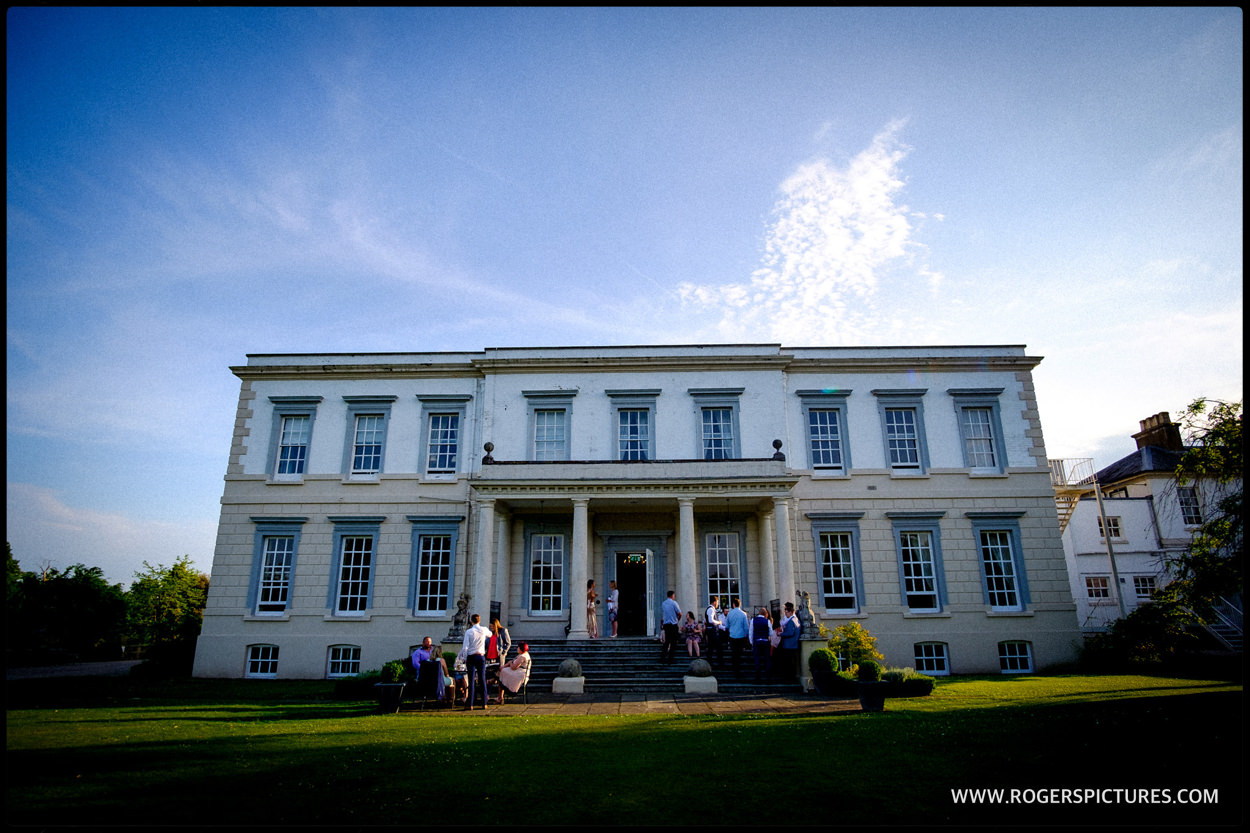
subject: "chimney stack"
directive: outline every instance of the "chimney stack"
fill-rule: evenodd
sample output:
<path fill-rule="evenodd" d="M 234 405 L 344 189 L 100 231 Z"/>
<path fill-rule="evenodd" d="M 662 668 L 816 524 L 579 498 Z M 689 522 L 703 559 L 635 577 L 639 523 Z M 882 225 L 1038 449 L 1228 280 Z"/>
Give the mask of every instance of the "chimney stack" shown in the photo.
<path fill-rule="evenodd" d="M 1184 451 L 1179 427 L 1172 423 L 1169 412 L 1161 412 L 1140 422 L 1140 431 L 1132 436 L 1136 442 L 1139 449 L 1147 447 L 1158 447 L 1175 451 Z"/>

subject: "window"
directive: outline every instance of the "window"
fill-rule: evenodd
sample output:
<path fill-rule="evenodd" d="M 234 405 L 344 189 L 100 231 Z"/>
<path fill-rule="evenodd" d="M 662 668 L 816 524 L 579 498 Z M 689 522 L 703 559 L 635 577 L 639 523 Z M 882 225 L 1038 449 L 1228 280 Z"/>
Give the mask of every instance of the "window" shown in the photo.
<path fill-rule="evenodd" d="M 1015 568 L 1010 533 L 1000 530 L 985 530 L 980 533 L 980 547 L 983 567 L 991 608 L 1014 609 L 1019 608 L 1020 604 L 1015 579 Z"/>
<path fill-rule="evenodd" d="M 295 549 L 293 536 L 266 536 L 264 540 L 264 549 L 258 599 L 255 610 L 259 614 L 284 612 L 287 608 Z"/>
<path fill-rule="evenodd" d="M 953 399 L 960 432 L 964 465 L 974 473 L 1002 473 L 1006 468 L 1005 451 L 999 411 L 998 398 L 1003 389 L 999 388 L 987 389 L 947 389 Z"/>
<path fill-rule="evenodd" d="M 646 460 L 650 459 L 651 438 L 649 425 L 650 411 L 640 409 L 620 409 L 618 413 L 619 430 L 618 435 L 618 459 L 627 461 Z"/>
<path fill-rule="evenodd" d="M 255 525 L 254 551 L 248 602 L 248 608 L 259 616 L 277 616 L 285 614 L 290 603 L 290 596 L 301 526 L 308 519 L 289 517 L 270 518 L 252 517 L 252 521 Z"/>
<path fill-rule="evenodd" d="M 1085 582 L 1087 599 L 1094 602 L 1107 601 L 1111 599 L 1110 580 L 1108 576 L 1085 576 Z"/>
<path fill-rule="evenodd" d="M 456 471 L 457 455 L 459 444 L 459 414 L 431 414 L 429 420 L 428 452 L 426 470 L 427 474 L 452 474 Z"/>
<path fill-rule="evenodd" d="M 1032 671 L 1031 644 L 1024 641 L 1008 641 L 999 643 L 999 655 L 1000 669 L 1002 673 L 1028 673 Z"/>
<path fill-rule="evenodd" d="M 734 450 L 735 434 L 733 426 L 733 410 L 728 408 L 703 408 L 701 412 L 702 426 L 702 447 L 703 459 L 712 460 L 732 459 L 735 455 Z"/>
<path fill-rule="evenodd" d="M 383 469 L 384 451 L 391 405 L 396 397 L 374 397 L 348 396 L 343 398 L 347 405 L 348 435 L 345 442 L 344 455 L 344 468 L 349 478 L 374 480 Z"/>
<path fill-rule="evenodd" d="M 564 534 L 543 532 L 529 535 L 529 556 L 530 612 L 536 614 L 549 613 L 562 614 L 564 609 L 564 570 L 566 538 Z"/>
<path fill-rule="evenodd" d="M 1187 526 L 1197 526 L 1203 523 L 1196 487 L 1177 487 L 1177 494 L 1181 509 L 1183 522 Z"/>
<path fill-rule="evenodd" d="M 1121 525 L 1121 518 L 1117 516 L 1110 516 L 1105 518 L 1105 525 L 1104 518 L 1100 516 L 1098 519 L 1098 525 L 1100 538 L 1106 538 L 1109 529 L 1112 539 L 1118 539 L 1122 538 Z"/>
<path fill-rule="evenodd" d="M 656 400 L 661 391 L 657 389 L 640 390 L 609 390 L 605 393 L 611 399 L 613 410 L 612 434 L 615 438 L 615 459 L 622 461 L 642 461 L 655 459 L 655 430 Z"/>
<path fill-rule="evenodd" d="M 904 592 L 907 606 L 914 611 L 929 611 L 938 609 L 936 580 L 931 533 L 924 531 L 900 532 L 899 545 L 903 569 Z"/>
<path fill-rule="evenodd" d="M 1023 611 L 1029 601 L 1029 597 L 1020 539 L 1019 519 L 1025 515 L 1024 511 L 1006 511 L 1002 512 L 969 512 L 964 514 L 971 520 L 979 550 L 985 603 L 995 612 Z"/>
<path fill-rule="evenodd" d="M 922 400 L 926 390 L 874 390 L 873 394 L 877 397 L 884 441 L 885 461 L 893 474 L 924 474 L 929 466 L 924 426 Z"/>
<path fill-rule="evenodd" d="M 850 470 L 850 449 L 847 441 L 846 404 L 850 391 L 831 393 L 824 391 L 807 391 L 801 390 L 797 392 L 802 404 L 808 440 L 809 465 L 817 472 L 843 474 Z"/>
<path fill-rule="evenodd" d="M 360 661 L 361 647 L 351 645 L 336 645 L 329 648 L 327 671 L 327 678 L 331 679 L 350 676 L 360 673 Z"/>
<path fill-rule="evenodd" d="M 936 512 L 887 512 L 893 523 L 903 603 L 911 613 L 931 613 L 941 611 L 945 605 L 945 589 L 939 541 L 939 520 L 944 513 Z"/>
<path fill-rule="evenodd" d="M 463 516 L 408 516 L 412 529 L 411 582 L 409 590 L 409 608 L 415 616 L 443 616 L 451 606 L 456 549 Z"/>
<path fill-rule="evenodd" d="M 845 614 L 858 612 L 862 608 L 863 594 L 860 580 L 861 568 L 859 549 L 859 520 L 864 513 L 809 513 L 815 543 L 820 597 L 826 612 Z"/>
<path fill-rule="evenodd" d="M 268 469 L 274 481 L 301 482 L 308 467 L 311 438 L 316 408 L 322 397 L 300 397 L 274 396 L 269 398 L 274 407 L 272 432 L 270 446 L 270 465 Z"/>
<path fill-rule="evenodd" d="M 825 532 L 819 534 L 821 566 L 821 589 L 826 609 L 843 612 L 852 612 L 856 610 L 856 588 L 852 538 L 850 532 Z"/>
<path fill-rule="evenodd" d="M 459 469 L 462 438 L 461 433 L 470 396 L 465 395 L 419 395 L 425 431 L 421 438 L 422 471 L 428 479 L 454 479 Z"/>
<path fill-rule="evenodd" d="M 247 647 L 247 663 L 245 676 L 251 678 L 275 678 L 277 674 L 279 648 L 275 645 L 252 645 Z"/>
<path fill-rule="evenodd" d="M 1156 576 L 1133 576 L 1135 598 L 1140 601 L 1147 601 L 1151 599 L 1156 589 Z"/>
<path fill-rule="evenodd" d="M 535 461 L 549 461 L 568 460 L 570 456 L 570 423 L 572 399 L 578 391 L 556 390 L 552 391 L 524 391 L 529 410 L 528 422 L 531 459 Z"/>
<path fill-rule="evenodd" d="M 737 459 L 741 457 L 738 424 L 738 400 L 745 388 L 720 388 L 716 389 L 689 389 L 688 393 L 692 396 L 698 409 L 698 440 L 699 456 L 705 460 L 716 460 Z"/>
<path fill-rule="evenodd" d="M 740 557 L 739 532 L 723 532 L 709 533 L 705 535 L 705 555 L 707 587 L 705 599 L 715 595 L 724 600 L 741 596 L 740 581 Z"/>
<path fill-rule="evenodd" d="M 914 648 L 914 665 L 917 672 L 935 676 L 945 676 L 950 674 L 947 656 L 947 645 L 943 643 L 915 643 Z"/>
<path fill-rule="evenodd" d="M 376 542 L 382 518 L 338 518 L 330 517 L 330 521 L 335 524 L 335 557 L 329 591 L 329 606 L 333 616 L 357 617 L 364 616 L 370 608 L 372 590 Z"/>

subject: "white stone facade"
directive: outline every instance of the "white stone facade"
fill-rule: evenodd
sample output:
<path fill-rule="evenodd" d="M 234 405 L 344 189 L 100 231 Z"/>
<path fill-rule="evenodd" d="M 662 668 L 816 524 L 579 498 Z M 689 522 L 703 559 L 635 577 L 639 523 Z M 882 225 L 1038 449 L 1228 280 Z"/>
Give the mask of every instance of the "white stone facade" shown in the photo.
<path fill-rule="evenodd" d="M 469 353 L 254 355 L 240 368 L 241 390 L 210 587 L 194 673 L 204 677 L 324 678 L 379 667 L 428 637 L 445 639 L 463 593 L 484 619 L 495 601 L 514 639 L 588 636 L 584 588 L 592 578 L 602 599 L 612 579 L 622 586 L 622 633 L 654 634 L 666 590 L 700 617 L 710 592 L 741 597 L 745 609 L 809 594 L 816 620 L 830 626 L 857 620 L 875 636 L 888 664 L 939 673 L 993 673 L 1039 669 L 1073 660 L 1079 638 L 1031 375 L 1038 361 L 1019 347 L 784 348 L 777 345 L 493 349 Z"/>

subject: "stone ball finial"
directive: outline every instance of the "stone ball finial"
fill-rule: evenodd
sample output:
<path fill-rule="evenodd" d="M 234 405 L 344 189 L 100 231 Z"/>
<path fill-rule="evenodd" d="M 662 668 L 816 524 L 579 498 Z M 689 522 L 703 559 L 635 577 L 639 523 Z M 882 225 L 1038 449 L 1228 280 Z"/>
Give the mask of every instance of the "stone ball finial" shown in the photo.
<path fill-rule="evenodd" d="M 482 459 L 482 464 L 488 464 L 494 462 L 492 455 L 494 448 L 493 442 L 487 441 L 483 446 L 483 448 L 486 453 Z"/>
<path fill-rule="evenodd" d="M 773 439 L 772 445 L 775 450 L 772 460 L 779 460 L 783 461 L 786 459 L 785 455 L 781 451 L 783 444 L 782 440 L 778 439 Z"/>
<path fill-rule="evenodd" d="M 558 676 L 565 678 L 573 678 L 582 676 L 582 668 L 579 661 L 572 658 L 568 658 L 561 662 L 558 672 Z"/>
<path fill-rule="evenodd" d="M 707 660 L 700 658 L 691 660 L 688 671 L 688 675 L 694 677 L 704 678 L 712 676 L 712 668 Z"/>

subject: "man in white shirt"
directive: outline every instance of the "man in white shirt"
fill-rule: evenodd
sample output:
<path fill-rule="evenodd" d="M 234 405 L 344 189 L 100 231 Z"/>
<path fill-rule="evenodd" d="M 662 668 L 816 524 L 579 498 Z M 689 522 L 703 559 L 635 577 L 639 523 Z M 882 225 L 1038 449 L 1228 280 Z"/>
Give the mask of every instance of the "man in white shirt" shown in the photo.
<path fill-rule="evenodd" d="M 470 619 L 472 626 L 466 631 L 460 655 L 463 659 L 468 673 L 468 693 L 466 710 L 472 710 L 479 690 L 481 691 L 482 709 L 486 711 L 487 693 L 485 676 L 486 660 L 485 655 L 487 642 L 491 634 L 489 630 L 480 624 L 480 615 L 474 613 Z"/>
<path fill-rule="evenodd" d="M 734 676 L 739 676 L 739 667 L 742 654 L 749 646 L 749 633 L 750 621 L 748 616 L 741 608 L 740 599 L 734 598 L 732 602 L 732 608 L 726 615 L 726 623 L 731 651 Z"/>
<path fill-rule="evenodd" d="M 609 620 L 611 624 L 611 637 L 616 638 L 618 634 L 619 592 L 616 581 L 609 581 L 608 610 Z"/>
<path fill-rule="evenodd" d="M 723 647 L 721 641 L 721 631 L 722 619 L 719 606 L 720 601 L 718 596 L 713 596 L 705 612 L 705 627 L 704 631 L 707 644 L 707 658 L 710 663 L 714 658 L 723 659 Z"/>

